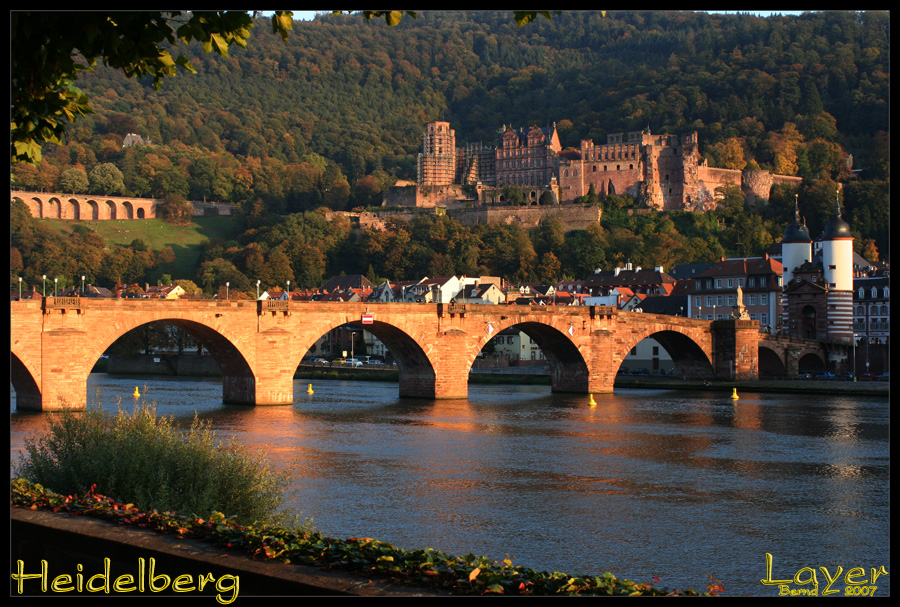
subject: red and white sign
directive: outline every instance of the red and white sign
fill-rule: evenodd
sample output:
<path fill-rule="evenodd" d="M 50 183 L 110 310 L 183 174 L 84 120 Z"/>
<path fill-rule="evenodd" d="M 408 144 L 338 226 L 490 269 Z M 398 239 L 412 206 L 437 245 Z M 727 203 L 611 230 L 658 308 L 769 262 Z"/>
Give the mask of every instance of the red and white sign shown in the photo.
<path fill-rule="evenodd" d="M 362 324 L 366 325 L 375 323 L 374 322 L 374 315 L 370 313 L 364 313 L 362 316 Z"/>

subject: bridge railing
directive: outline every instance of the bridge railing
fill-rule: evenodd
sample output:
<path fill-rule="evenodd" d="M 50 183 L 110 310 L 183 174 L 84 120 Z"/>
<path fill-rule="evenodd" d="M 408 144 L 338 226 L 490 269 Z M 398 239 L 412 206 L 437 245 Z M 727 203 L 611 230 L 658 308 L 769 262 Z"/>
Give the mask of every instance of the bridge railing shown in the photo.
<path fill-rule="evenodd" d="M 68 296 L 64 297 L 44 297 L 44 308 L 64 308 L 81 307 L 81 297 L 77 296 Z"/>
<path fill-rule="evenodd" d="M 266 312 L 276 312 L 280 311 L 284 312 L 288 312 L 289 308 L 289 300 L 257 300 L 258 307 L 257 305 L 258 314 L 262 314 Z"/>

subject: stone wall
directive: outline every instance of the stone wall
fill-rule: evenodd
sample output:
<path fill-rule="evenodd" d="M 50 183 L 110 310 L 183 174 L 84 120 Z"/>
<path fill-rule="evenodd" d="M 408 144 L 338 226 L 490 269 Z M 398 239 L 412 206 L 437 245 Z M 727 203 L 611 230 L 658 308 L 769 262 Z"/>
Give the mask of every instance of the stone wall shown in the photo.
<path fill-rule="evenodd" d="M 464 225 L 496 225 L 518 223 L 525 229 L 532 229 L 540 226 L 542 222 L 548 218 L 553 218 L 563 222 L 566 231 L 585 229 L 593 223 L 599 222 L 601 218 L 601 208 L 597 206 L 569 205 L 550 205 L 544 206 L 513 207 L 509 206 L 483 206 L 472 209 L 448 209 L 448 215 Z"/>
<path fill-rule="evenodd" d="M 400 206 L 430 208 L 441 206 L 463 200 L 475 200 L 466 193 L 469 187 L 458 184 L 431 186 L 396 186 L 389 188 L 384 199 L 384 206 Z"/>

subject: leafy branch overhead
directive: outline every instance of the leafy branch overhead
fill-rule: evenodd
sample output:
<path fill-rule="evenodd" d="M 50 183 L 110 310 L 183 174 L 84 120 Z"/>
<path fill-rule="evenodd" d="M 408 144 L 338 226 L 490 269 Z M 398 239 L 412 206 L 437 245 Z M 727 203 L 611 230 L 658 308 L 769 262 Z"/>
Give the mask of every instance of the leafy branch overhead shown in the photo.
<path fill-rule="evenodd" d="M 106 66 L 121 70 L 129 77 L 141 78 L 150 77 L 155 88 L 163 78 L 176 74 L 179 67 L 196 72 L 185 55 L 172 56 L 169 49 L 180 43 L 201 42 L 206 53 L 214 52 L 225 57 L 233 44 L 246 47 L 256 14 L 243 11 L 150 12 L 150 11 L 113 13 L 93 12 L 11 12 L 11 162 L 40 163 L 42 144 L 61 143 L 69 123 L 92 112 L 89 98 L 74 85 L 79 72 L 92 69 L 100 58 Z M 286 40 L 293 23 L 291 11 L 276 11 L 271 18 L 272 31 Z M 384 18 L 388 26 L 397 26 L 405 14 L 415 18 L 415 11 L 361 11 L 365 19 Z M 550 19 L 550 11 L 515 11 L 516 23 L 521 26 L 534 20 L 539 13 Z"/>
<path fill-rule="evenodd" d="M 187 13 L 177 12 L 130 12 L 116 13 L 74 12 L 11 13 L 11 162 L 39 162 L 43 143 L 61 143 L 67 124 L 92 111 L 88 97 L 73 84 L 80 72 L 92 69 L 100 58 L 106 65 L 135 78 L 150 77 L 157 88 L 163 78 L 174 75 L 179 67 L 196 72 L 184 54 L 173 58 L 168 48 L 196 40 L 202 43 L 205 51 L 227 56 L 229 47 L 234 43 L 244 48 L 251 33 L 253 14 L 241 11 L 208 11 Z M 272 29 L 285 39 L 292 26 L 291 13 L 277 11 L 272 19 Z"/>

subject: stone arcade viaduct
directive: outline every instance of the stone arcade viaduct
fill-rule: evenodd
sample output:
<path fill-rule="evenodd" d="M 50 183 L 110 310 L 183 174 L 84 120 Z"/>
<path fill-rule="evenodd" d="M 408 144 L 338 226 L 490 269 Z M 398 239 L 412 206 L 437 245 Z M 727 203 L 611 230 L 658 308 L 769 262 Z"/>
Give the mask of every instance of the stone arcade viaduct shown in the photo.
<path fill-rule="evenodd" d="M 501 330 L 514 326 L 536 340 L 550 363 L 553 392 L 611 393 L 617 372 L 625 356 L 642 339 L 652 336 L 670 353 L 681 377 L 691 379 L 709 378 L 745 380 L 759 378 L 761 361 L 773 374 L 796 375 L 799 358 L 811 352 L 826 360 L 816 342 L 767 342 L 756 321 L 740 320 L 713 321 L 619 311 L 615 307 L 597 306 L 566 307 L 383 303 L 335 303 L 266 301 L 112 299 L 64 297 L 11 301 L 11 376 L 19 409 L 46 410 L 86 407 L 86 379 L 97 360 L 118 337 L 146 323 L 161 320 L 189 331 L 214 357 L 223 375 L 223 402 L 246 405 L 293 404 L 294 373 L 309 348 L 328 330 L 347 324 L 366 329 L 388 346 L 399 367 L 399 395 L 439 399 L 467 398 L 468 372 L 483 346 Z"/>
<path fill-rule="evenodd" d="M 164 199 L 159 199 L 83 194 L 46 193 L 18 191 L 12 190 L 11 201 L 18 199 L 25 203 L 33 217 L 82 221 L 146 219 L 157 218 L 157 207 Z M 238 206 L 231 204 L 193 201 L 193 215 L 213 214 L 218 215 L 231 215 Z"/>

